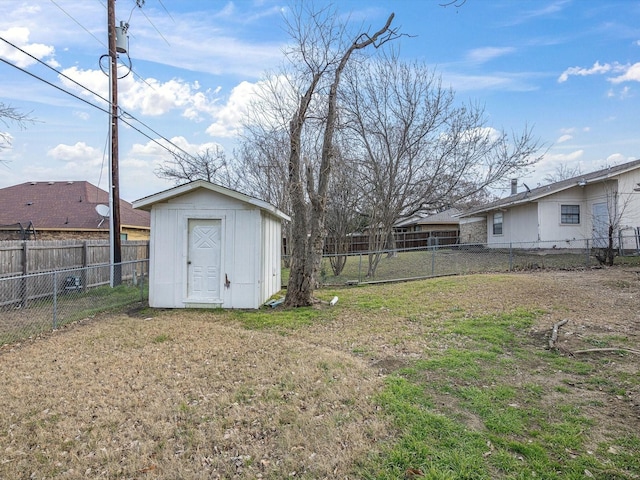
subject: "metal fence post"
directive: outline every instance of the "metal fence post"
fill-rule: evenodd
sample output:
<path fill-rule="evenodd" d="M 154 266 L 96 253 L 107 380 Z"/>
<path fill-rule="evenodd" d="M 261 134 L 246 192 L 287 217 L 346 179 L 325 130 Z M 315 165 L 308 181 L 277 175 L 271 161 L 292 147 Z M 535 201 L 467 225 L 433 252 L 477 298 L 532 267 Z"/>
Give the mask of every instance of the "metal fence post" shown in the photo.
<path fill-rule="evenodd" d="M 57 278 L 57 271 L 54 271 L 53 276 L 53 330 L 57 329 L 57 287 L 58 283 Z"/>
<path fill-rule="evenodd" d="M 26 240 L 22 244 L 21 258 L 22 264 L 22 269 L 21 292 L 21 304 L 22 308 L 27 308 L 29 292 L 28 291 L 28 283 L 27 279 L 28 271 L 28 245 Z"/>
<path fill-rule="evenodd" d="M 585 263 L 586 267 L 589 267 L 590 263 L 590 252 L 589 243 L 589 239 L 586 239 L 586 250 L 585 248 L 586 261 Z"/>
<path fill-rule="evenodd" d="M 358 277 L 358 282 L 361 283 L 362 281 L 362 277 L 361 273 L 362 271 L 362 252 L 360 252 L 359 257 Z"/>
<path fill-rule="evenodd" d="M 513 269 L 513 251 L 512 244 L 510 241 L 509 248 L 509 271 L 512 271 Z"/>
<path fill-rule="evenodd" d="M 138 279 L 137 280 L 139 284 L 140 288 L 140 301 L 144 303 L 144 263 L 141 263 L 140 266 L 141 273 Z M 134 270 L 134 278 L 136 278 L 137 266 Z"/>
<path fill-rule="evenodd" d="M 434 245 L 432 248 L 432 252 L 431 271 L 431 276 L 435 276 L 435 264 L 436 248 Z"/>

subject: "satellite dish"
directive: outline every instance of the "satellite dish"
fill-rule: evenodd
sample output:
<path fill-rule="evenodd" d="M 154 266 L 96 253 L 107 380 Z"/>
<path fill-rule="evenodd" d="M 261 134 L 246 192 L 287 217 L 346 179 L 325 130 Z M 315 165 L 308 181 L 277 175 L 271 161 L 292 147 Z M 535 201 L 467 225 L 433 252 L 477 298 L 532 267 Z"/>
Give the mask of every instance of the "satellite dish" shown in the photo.
<path fill-rule="evenodd" d="M 109 217 L 110 213 L 110 209 L 107 205 L 99 204 L 97 205 L 96 205 L 95 209 L 98 214 L 103 217 Z"/>

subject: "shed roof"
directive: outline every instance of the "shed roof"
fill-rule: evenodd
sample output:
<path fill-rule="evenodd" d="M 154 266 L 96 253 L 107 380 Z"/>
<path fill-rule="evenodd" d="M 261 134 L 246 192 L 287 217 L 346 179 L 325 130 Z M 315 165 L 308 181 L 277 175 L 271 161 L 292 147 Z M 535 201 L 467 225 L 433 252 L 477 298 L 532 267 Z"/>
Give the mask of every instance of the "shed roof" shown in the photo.
<path fill-rule="evenodd" d="M 257 207 L 264 211 L 269 213 L 274 216 L 287 221 L 292 220 L 289 216 L 278 209 L 269 203 L 242 193 L 204 180 L 197 180 L 192 182 L 177 186 L 137 200 L 133 201 L 133 208 L 150 211 L 153 205 L 170 200 L 199 189 L 205 189 L 243 202 Z"/>
<path fill-rule="evenodd" d="M 109 222 L 95 211 L 98 204 L 109 205 L 109 193 L 85 181 L 54 181 L 50 182 L 28 182 L 0 189 L 0 225 L 10 225 L 18 223 L 26 225 L 31 221 L 36 229 L 59 230 L 109 230 Z M 150 217 L 148 213 L 132 209 L 132 204 L 120 199 L 120 217 L 122 226 L 143 228 L 148 229 L 150 225 Z"/>
<path fill-rule="evenodd" d="M 499 208 L 510 207 L 537 200 L 550 195 L 578 186 L 584 187 L 589 184 L 598 183 L 620 175 L 640 168 L 640 160 L 636 160 L 619 165 L 609 167 L 586 174 L 579 175 L 568 179 L 531 189 L 528 188 L 524 191 L 467 211 L 459 215 L 461 218 L 473 216 L 482 213 L 488 212 Z"/>

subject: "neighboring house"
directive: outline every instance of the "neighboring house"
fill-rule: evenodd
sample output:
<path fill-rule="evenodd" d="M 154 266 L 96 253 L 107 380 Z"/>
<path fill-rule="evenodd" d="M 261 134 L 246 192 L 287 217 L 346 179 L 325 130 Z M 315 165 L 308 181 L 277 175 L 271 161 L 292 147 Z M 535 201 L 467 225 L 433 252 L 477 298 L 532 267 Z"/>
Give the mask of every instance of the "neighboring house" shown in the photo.
<path fill-rule="evenodd" d="M 575 248 L 586 244 L 595 247 L 602 247 L 607 240 L 609 227 L 613 225 L 616 242 L 620 234 L 626 237 L 624 248 L 637 248 L 637 236 L 640 225 L 640 159 L 532 189 L 525 186 L 525 191 L 519 193 L 512 182 L 512 194 L 508 197 L 465 212 L 460 215 L 461 243 L 485 243 L 489 246 L 501 246 L 512 243 L 526 244 L 533 248 Z"/>
<path fill-rule="evenodd" d="M 0 239 L 34 239 L 42 240 L 77 239 L 109 239 L 109 218 L 103 215 L 108 211 L 109 193 L 85 181 L 59 181 L 57 182 L 28 182 L 0 189 Z M 123 240 L 149 240 L 150 221 L 148 212 L 134 210 L 130 203 L 120 199 L 121 236 Z"/>
<path fill-rule="evenodd" d="M 398 232 L 431 232 L 439 236 L 457 236 L 460 222 L 456 215 L 461 214 L 456 208 L 451 208 L 436 214 L 427 215 L 423 214 L 417 214 L 405 219 L 400 220 L 394 224 L 394 230 Z"/>
<path fill-rule="evenodd" d="M 151 307 L 182 308 L 258 308 L 281 289 L 281 224 L 291 219 L 269 203 L 203 180 L 198 180 L 134 201 L 133 207 L 151 212 L 149 303 Z"/>
<path fill-rule="evenodd" d="M 433 215 L 417 214 L 405 219 L 400 220 L 394 224 L 394 230 L 397 234 L 397 238 L 402 239 L 401 235 L 405 233 L 421 233 L 420 237 L 428 240 L 435 239 L 448 239 L 441 241 L 448 244 L 453 243 L 457 243 L 459 235 L 459 228 L 460 220 L 455 216 L 461 214 L 456 208 L 451 208 Z M 434 240 L 434 244 L 440 241 Z"/>

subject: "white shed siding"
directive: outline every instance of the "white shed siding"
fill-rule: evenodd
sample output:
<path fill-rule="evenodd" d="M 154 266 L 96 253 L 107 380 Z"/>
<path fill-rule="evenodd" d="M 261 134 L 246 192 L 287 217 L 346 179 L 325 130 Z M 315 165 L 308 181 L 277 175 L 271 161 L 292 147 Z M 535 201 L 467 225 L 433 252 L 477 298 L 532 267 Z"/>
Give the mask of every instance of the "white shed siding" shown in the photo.
<path fill-rule="evenodd" d="M 151 232 L 162 232 L 162 234 L 153 235 L 150 242 L 150 282 L 153 286 L 149 293 L 149 302 L 152 307 L 173 307 L 176 301 L 175 295 L 176 285 L 180 285 L 181 279 L 176 277 L 175 267 L 181 260 L 181 250 L 174 247 L 179 243 L 180 232 L 173 228 L 167 229 L 166 225 L 177 223 L 178 210 L 165 208 L 153 210 L 151 216 Z"/>
<path fill-rule="evenodd" d="M 151 211 L 152 237 L 150 247 L 150 281 L 149 304 L 154 307 L 169 308 L 206 307 L 243 308 L 257 308 L 281 288 L 280 263 L 281 219 L 255 205 L 205 189 L 199 189 L 153 204 Z M 219 278 L 219 299 L 189 296 L 189 221 L 219 220 L 221 228 Z"/>
<path fill-rule="evenodd" d="M 234 308 L 252 308 L 259 304 L 259 296 L 260 288 L 258 274 L 260 270 L 261 254 L 260 221 L 260 213 L 258 209 L 236 211 L 235 226 L 236 233 L 232 256 L 234 260 L 233 265 L 233 273 L 229 275 L 231 284 L 229 288 L 232 294 L 232 304 Z"/>
<path fill-rule="evenodd" d="M 265 302 L 275 293 L 281 290 L 281 221 L 267 214 L 263 214 L 262 219 L 262 230 L 263 234 L 262 251 L 262 259 L 263 257 L 261 276 L 261 303 Z"/>
<path fill-rule="evenodd" d="M 197 307 L 257 308 L 281 288 L 280 261 L 281 221 L 289 218 L 267 203 L 207 182 L 197 181 L 138 201 L 138 207 L 151 210 L 150 275 L 150 287 L 149 302 L 152 307 L 176 308 Z"/>

